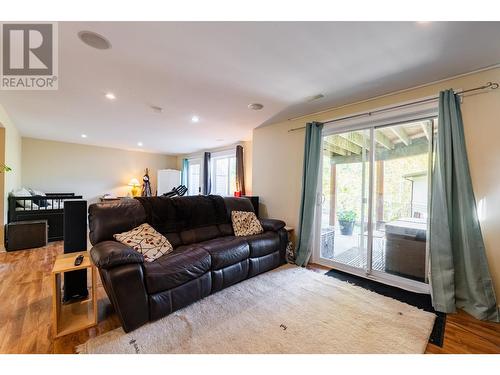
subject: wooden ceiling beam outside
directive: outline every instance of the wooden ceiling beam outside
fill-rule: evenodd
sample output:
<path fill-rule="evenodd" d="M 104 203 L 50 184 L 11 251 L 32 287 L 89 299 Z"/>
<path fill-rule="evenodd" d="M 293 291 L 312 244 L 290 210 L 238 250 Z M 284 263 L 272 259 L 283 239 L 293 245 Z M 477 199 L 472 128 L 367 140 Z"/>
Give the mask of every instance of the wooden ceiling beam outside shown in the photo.
<path fill-rule="evenodd" d="M 336 156 L 338 155 L 343 156 L 347 156 L 348 154 L 348 152 L 346 150 L 332 144 L 328 142 L 324 142 L 324 146 L 323 150 L 337 155 L 333 155 L 331 156 Z"/>
<path fill-rule="evenodd" d="M 411 140 L 408 136 L 403 128 L 398 126 L 391 126 L 389 129 L 407 146 L 410 144 L 411 144 Z"/>

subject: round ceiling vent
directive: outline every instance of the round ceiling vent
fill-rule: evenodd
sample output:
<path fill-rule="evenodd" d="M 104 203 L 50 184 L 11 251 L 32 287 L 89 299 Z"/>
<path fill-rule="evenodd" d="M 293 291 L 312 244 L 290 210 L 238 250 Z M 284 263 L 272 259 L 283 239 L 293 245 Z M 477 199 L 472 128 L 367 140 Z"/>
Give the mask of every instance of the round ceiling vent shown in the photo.
<path fill-rule="evenodd" d="M 262 104 L 258 103 L 252 103 L 248 105 L 248 108 L 254 110 L 261 110 L 264 106 Z"/>
<path fill-rule="evenodd" d="M 312 96 L 307 99 L 307 102 L 309 102 L 324 98 L 324 95 L 322 94 L 319 94 Z"/>
<path fill-rule="evenodd" d="M 102 50 L 109 49 L 111 48 L 111 44 L 107 39 L 100 35 L 94 32 L 88 31 L 81 31 L 78 33 L 78 37 L 87 45 L 94 48 Z"/>

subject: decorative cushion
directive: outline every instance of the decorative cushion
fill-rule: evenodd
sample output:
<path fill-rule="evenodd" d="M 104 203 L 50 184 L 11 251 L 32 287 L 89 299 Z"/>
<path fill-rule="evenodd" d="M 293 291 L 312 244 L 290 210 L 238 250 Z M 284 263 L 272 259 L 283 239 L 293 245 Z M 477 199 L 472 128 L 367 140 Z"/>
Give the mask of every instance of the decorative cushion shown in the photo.
<path fill-rule="evenodd" d="M 259 234 L 263 232 L 262 226 L 256 216 L 254 212 L 238 211 L 232 211 L 231 214 L 232 224 L 235 236 L 245 236 Z"/>
<path fill-rule="evenodd" d="M 116 240 L 132 248 L 142 254 L 146 262 L 152 262 L 158 258 L 173 251 L 173 247 L 167 239 L 148 224 L 145 223 L 127 232 L 113 235 Z"/>

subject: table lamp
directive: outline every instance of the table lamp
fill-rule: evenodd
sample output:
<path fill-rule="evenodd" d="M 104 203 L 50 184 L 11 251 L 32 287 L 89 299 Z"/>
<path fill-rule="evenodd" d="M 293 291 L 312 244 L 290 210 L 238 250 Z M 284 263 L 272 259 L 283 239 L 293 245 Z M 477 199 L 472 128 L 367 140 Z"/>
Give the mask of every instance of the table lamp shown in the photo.
<path fill-rule="evenodd" d="M 132 187 L 131 192 L 132 196 L 135 197 L 139 195 L 139 187 L 141 186 L 139 182 L 136 178 L 132 178 L 128 184 L 128 186 L 130 186 Z"/>

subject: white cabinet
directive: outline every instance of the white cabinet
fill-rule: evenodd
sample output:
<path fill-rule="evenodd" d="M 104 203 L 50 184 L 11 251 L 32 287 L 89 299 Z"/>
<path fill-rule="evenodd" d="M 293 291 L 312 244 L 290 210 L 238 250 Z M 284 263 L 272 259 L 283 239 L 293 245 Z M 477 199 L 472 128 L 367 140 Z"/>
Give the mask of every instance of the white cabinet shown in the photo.
<path fill-rule="evenodd" d="M 178 187 L 181 183 L 181 173 L 179 170 L 169 169 L 165 169 L 163 170 L 158 170 L 157 187 L 157 195 L 160 196 L 166 193 L 171 191 L 174 187 Z"/>

